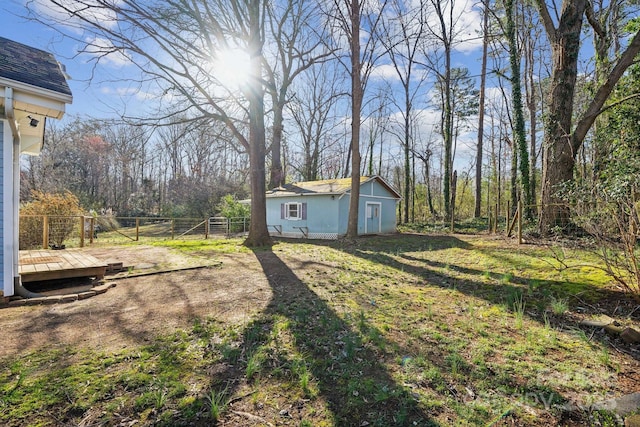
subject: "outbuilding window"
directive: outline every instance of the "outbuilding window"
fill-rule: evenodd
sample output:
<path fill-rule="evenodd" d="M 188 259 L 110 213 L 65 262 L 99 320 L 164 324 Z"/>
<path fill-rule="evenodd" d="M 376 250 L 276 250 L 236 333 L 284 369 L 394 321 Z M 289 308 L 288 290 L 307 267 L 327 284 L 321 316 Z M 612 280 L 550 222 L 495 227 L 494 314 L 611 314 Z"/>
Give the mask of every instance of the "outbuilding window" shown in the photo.
<path fill-rule="evenodd" d="M 282 203 L 281 206 L 281 219 L 298 220 L 306 220 L 306 211 L 307 203 Z"/>

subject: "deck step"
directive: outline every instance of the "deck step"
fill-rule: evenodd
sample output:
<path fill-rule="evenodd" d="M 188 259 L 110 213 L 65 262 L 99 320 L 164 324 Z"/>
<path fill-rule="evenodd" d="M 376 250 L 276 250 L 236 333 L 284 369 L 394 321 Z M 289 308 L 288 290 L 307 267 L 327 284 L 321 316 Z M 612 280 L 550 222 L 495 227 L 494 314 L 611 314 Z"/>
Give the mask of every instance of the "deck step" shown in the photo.
<path fill-rule="evenodd" d="M 39 282 L 44 281 L 86 277 L 95 277 L 100 279 L 104 277 L 107 264 L 92 256 L 87 253 L 77 249 L 71 249 L 56 251 L 40 249 L 42 250 L 33 250 L 19 251 L 19 273 L 23 283 Z"/>
<path fill-rule="evenodd" d="M 116 262 L 114 263 L 108 263 L 107 265 L 106 274 L 113 274 L 126 270 L 126 268 L 124 267 L 122 262 Z"/>

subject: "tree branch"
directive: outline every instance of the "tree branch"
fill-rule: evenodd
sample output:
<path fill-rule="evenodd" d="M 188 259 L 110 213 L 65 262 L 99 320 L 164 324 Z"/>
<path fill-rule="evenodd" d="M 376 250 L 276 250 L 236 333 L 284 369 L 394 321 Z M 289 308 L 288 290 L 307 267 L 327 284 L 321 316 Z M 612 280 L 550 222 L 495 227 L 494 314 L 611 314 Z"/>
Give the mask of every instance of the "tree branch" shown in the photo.
<path fill-rule="evenodd" d="M 634 62 L 635 58 L 640 51 L 640 31 L 637 31 L 633 38 L 621 56 L 605 81 L 598 89 L 590 104 L 581 117 L 577 124 L 572 136 L 572 146 L 575 154 L 581 145 L 587 133 L 593 124 L 598 115 L 604 111 L 602 108 L 617 83 L 624 73 Z"/>
<path fill-rule="evenodd" d="M 553 20 L 550 14 L 545 0 L 536 0 L 536 4 L 537 4 L 540 15 L 548 37 L 551 43 L 555 43 L 557 38 L 557 30 L 553 22 Z"/>

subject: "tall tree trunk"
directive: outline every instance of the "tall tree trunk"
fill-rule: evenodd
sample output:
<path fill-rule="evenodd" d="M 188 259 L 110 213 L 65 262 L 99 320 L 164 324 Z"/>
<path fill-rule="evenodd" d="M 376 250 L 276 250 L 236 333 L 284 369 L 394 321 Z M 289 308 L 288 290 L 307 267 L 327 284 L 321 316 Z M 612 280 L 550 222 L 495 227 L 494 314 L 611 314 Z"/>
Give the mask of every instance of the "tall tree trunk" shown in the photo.
<path fill-rule="evenodd" d="M 411 104 L 410 93 L 405 86 L 405 104 L 404 127 L 404 139 L 403 143 L 404 147 L 404 196 L 405 200 L 403 221 L 405 224 L 409 222 L 409 212 L 411 196 L 411 175 L 410 152 L 411 149 L 410 144 L 410 116 Z"/>
<path fill-rule="evenodd" d="M 417 195 L 416 192 L 416 161 L 415 156 L 412 156 L 411 161 L 412 165 L 411 166 L 412 175 L 411 182 L 412 191 L 411 194 L 411 200 L 412 204 L 411 209 L 411 222 L 415 222 L 415 207 Z M 412 150 L 413 152 L 413 147 Z"/>
<path fill-rule="evenodd" d="M 445 93 L 444 106 L 444 128 L 443 132 L 444 148 L 444 177 L 443 181 L 444 207 L 446 220 L 449 220 L 451 212 L 450 205 L 451 190 L 450 188 L 452 168 L 453 129 L 453 113 L 451 95 L 451 54 L 450 49 L 445 48 L 445 74 L 444 89 Z"/>
<path fill-rule="evenodd" d="M 484 130 L 485 91 L 486 85 L 487 56 L 488 54 L 489 35 L 488 16 L 489 18 L 488 0 L 483 0 L 483 49 L 480 78 L 480 85 L 478 113 L 478 137 L 476 158 L 475 179 L 475 194 L 474 217 L 478 219 L 481 215 L 482 193 L 482 174 L 483 152 Z"/>
<path fill-rule="evenodd" d="M 281 147 L 283 131 L 283 113 L 284 105 L 280 105 L 280 102 L 277 102 L 273 109 L 274 118 L 273 119 L 273 132 L 271 144 L 271 162 L 269 186 L 270 189 L 280 187 L 284 182 L 284 175 L 283 171 Z"/>
<path fill-rule="evenodd" d="M 518 198 L 519 198 L 517 181 L 518 161 L 518 154 L 517 145 L 515 141 L 511 140 L 511 145 L 510 143 L 512 154 L 511 161 L 510 178 L 511 200 L 511 210 L 510 214 L 513 215 L 515 212 L 518 202 Z M 512 127 L 508 130 L 512 131 Z"/>
<path fill-rule="evenodd" d="M 603 83 L 598 88 L 574 129 L 572 129 L 573 97 L 577 73 L 577 64 L 580 46 L 580 33 L 587 4 L 586 0 L 564 1 L 557 29 L 544 0 L 537 0 L 538 6 L 553 52 L 553 70 L 548 99 L 548 109 L 543 146 L 542 207 L 539 222 L 539 228 L 542 233 L 548 233 L 554 225 L 566 226 L 570 219 L 570 210 L 557 195 L 558 187 L 572 180 L 575 157 L 592 125 L 602 110 L 604 104 L 627 68 L 633 63 L 636 56 L 640 51 L 640 31 L 637 31 Z"/>
<path fill-rule="evenodd" d="M 452 84 L 451 61 L 453 30 L 453 7 L 449 7 L 448 12 L 445 4 L 438 0 L 431 0 L 438 22 L 439 27 L 438 39 L 443 44 L 444 66 L 444 73 L 439 74 L 441 87 L 442 105 L 441 125 L 442 131 L 444 149 L 443 168 L 443 187 L 442 189 L 445 215 L 445 221 L 450 220 L 451 176 L 452 171 L 453 143 L 453 115 Z M 448 13 L 448 19 L 445 21 L 445 13 Z M 447 29 L 447 22 L 451 26 Z"/>
<path fill-rule="evenodd" d="M 536 150 L 537 142 L 537 127 L 536 104 L 537 102 L 535 85 L 536 83 L 532 80 L 531 96 L 529 109 L 530 115 L 530 153 L 529 157 L 530 165 L 529 169 L 530 175 L 530 186 L 531 202 L 535 207 L 536 203 L 536 168 L 537 160 L 536 162 L 537 154 Z"/>
<path fill-rule="evenodd" d="M 248 246 L 264 246 L 271 243 L 266 221 L 266 195 L 265 191 L 266 175 L 265 158 L 266 154 L 264 114 L 264 90 L 262 84 L 262 47 L 260 9 L 261 11 L 261 0 L 250 0 L 248 5 L 250 36 L 249 44 L 250 64 L 250 83 L 246 94 L 249 102 L 249 145 L 251 204 L 251 219 L 249 233 L 244 243 Z"/>
<path fill-rule="evenodd" d="M 351 145 L 351 155 L 352 161 L 351 172 L 351 189 L 348 220 L 346 236 L 350 238 L 358 237 L 358 229 L 360 182 L 360 143 L 361 111 L 363 95 L 363 90 L 361 78 L 361 71 L 362 67 L 360 53 L 360 0 L 351 0 L 351 26 L 350 39 L 352 104 Z"/>
<path fill-rule="evenodd" d="M 429 164 L 431 159 L 428 157 L 424 161 L 425 165 L 426 185 L 426 192 L 427 202 L 431 216 L 435 218 L 435 209 L 433 205 L 430 174 L 431 173 Z"/>
<path fill-rule="evenodd" d="M 546 234 L 555 226 L 566 227 L 570 220 L 570 209 L 557 195 L 558 187 L 572 180 L 575 161 L 571 138 L 572 128 L 573 102 L 577 72 L 581 31 L 586 4 L 586 0 L 564 1 L 558 28 L 547 29 L 551 44 L 553 61 L 553 69 L 547 102 L 549 106 L 545 124 L 545 133 L 543 144 L 542 192 L 541 197 L 542 205 L 539 226 L 541 233 Z M 544 17 L 544 9 L 540 8 Z M 544 3 L 542 0 L 537 3 Z"/>
<path fill-rule="evenodd" d="M 368 147 L 369 158 L 367 166 L 367 173 L 370 177 L 374 175 L 373 168 L 373 154 L 375 141 L 375 137 L 376 135 L 371 132 L 370 131 L 369 138 L 369 149 Z"/>
<path fill-rule="evenodd" d="M 532 203 L 529 183 L 529 163 L 524 116 L 524 109 L 522 99 L 522 95 L 520 73 L 520 48 L 518 50 L 515 27 L 515 13 L 513 5 L 514 0 L 505 0 L 506 28 L 506 34 L 508 41 L 511 72 L 512 102 L 514 113 L 514 125 L 513 130 L 514 134 L 513 143 L 514 152 L 518 153 L 517 157 L 520 174 L 521 193 L 523 202 L 526 206 L 526 217 L 530 219 L 532 217 L 531 210 Z"/>
<path fill-rule="evenodd" d="M 525 74 L 526 102 L 529 114 L 530 121 L 529 138 L 530 136 L 529 157 L 530 165 L 529 169 L 530 173 L 530 191 L 533 205 L 536 205 L 536 176 L 537 154 L 537 80 L 534 74 L 534 46 L 530 42 L 526 50 L 525 65 Z"/>

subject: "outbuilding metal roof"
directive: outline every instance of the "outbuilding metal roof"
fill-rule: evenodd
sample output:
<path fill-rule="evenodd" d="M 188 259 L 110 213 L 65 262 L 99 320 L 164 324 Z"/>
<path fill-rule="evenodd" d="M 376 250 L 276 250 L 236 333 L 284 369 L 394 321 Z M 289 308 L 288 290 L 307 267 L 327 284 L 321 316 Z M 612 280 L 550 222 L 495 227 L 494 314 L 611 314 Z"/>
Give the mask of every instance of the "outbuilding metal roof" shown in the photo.
<path fill-rule="evenodd" d="M 351 178 L 343 178 L 339 179 L 335 179 L 312 181 L 299 182 L 290 184 L 286 184 L 280 187 L 274 189 L 267 192 L 267 197 L 279 197 L 299 195 L 312 195 L 331 194 L 338 195 L 350 192 L 351 188 Z M 370 181 L 377 181 L 398 199 L 402 197 L 398 193 L 379 176 L 360 176 L 360 186 Z"/>

